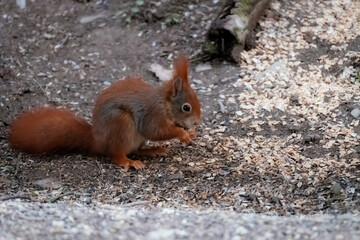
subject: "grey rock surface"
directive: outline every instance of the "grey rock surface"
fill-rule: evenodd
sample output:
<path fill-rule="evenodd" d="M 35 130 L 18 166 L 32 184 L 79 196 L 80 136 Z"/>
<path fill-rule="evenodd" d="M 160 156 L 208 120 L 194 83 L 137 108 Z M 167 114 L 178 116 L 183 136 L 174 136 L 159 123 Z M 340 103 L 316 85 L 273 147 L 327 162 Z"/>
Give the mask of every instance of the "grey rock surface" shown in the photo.
<path fill-rule="evenodd" d="M 145 208 L 112 206 L 113 205 L 87 206 L 76 204 L 69 205 L 63 204 L 52 204 L 30 203 L 15 201 L 0 202 L 0 239 L 135 239 L 157 240 L 162 239 L 328 239 L 357 239 L 360 234 L 360 216 L 348 214 L 344 215 L 280 216 L 272 216 L 260 214 L 247 214 L 228 211 L 220 211 L 211 209 L 205 210 L 190 210 L 165 208 L 161 209 L 150 207 Z"/>

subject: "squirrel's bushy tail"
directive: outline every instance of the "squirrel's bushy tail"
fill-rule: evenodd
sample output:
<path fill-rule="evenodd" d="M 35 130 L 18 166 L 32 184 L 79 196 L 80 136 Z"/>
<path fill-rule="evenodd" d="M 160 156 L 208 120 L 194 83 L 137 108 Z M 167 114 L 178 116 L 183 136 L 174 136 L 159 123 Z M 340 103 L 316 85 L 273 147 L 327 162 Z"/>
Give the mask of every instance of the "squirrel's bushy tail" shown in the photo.
<path fill-rule="evenodd" d="M 49 107 L 50 108 L 39 108 L 22 114 L 14 121 L 9 134 L 9 141 L 12 147 L 27 153 L 38 154 L 56 152 L 92 152 L 93 141 L 92 130 L 92 126 L 84 119 L 76 116 L 71 112 L 67 110 L 53 108 Z"/>

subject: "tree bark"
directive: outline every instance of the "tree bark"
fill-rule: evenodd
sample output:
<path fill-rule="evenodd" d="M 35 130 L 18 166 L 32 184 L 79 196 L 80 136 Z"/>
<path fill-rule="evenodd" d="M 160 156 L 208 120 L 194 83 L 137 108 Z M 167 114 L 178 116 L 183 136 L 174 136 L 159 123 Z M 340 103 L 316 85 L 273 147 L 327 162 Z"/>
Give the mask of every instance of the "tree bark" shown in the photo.
<path fill-rule="evenodd" d="M 264 12 L 269 5 L 271 0 L 227 0 L 220 13 L 212 23 L 206 37 L 205 46 L 205 52 L 215 57 L 221 57 L 237 61 L 239 61 L 239 53 L 247 47 L 251 48 L 254 44 L 254 29 L 258 20 L 264 13 Z"/>

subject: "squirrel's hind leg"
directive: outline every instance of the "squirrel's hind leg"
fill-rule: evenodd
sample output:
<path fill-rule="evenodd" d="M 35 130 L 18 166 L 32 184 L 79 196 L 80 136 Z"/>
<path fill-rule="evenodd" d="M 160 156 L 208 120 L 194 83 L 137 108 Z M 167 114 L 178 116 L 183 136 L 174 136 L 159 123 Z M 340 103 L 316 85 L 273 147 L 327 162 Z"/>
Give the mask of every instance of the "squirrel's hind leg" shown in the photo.
<path fill-rule="evenodd" d="M 132 116 L 131 112 L 127 111 L 123 109 L 119 109 L 116 116 L 111 116 L 112 118 L 107 119 L 107 125 L 111 126 L 104 135 L 103 143 L 105 143 L 107 151 L 107 155 L 111 156 L 114 162 L 118 165 L 123 167 L 127 172 L 131 166 L 137 170 L 145 169 L 145 164 L 138 160 L 132 160 L 127 157 L 133 150 L 138 148 L 142 143 L 144 141 L 140 134 L 138 134 L 134 120 Z"/>

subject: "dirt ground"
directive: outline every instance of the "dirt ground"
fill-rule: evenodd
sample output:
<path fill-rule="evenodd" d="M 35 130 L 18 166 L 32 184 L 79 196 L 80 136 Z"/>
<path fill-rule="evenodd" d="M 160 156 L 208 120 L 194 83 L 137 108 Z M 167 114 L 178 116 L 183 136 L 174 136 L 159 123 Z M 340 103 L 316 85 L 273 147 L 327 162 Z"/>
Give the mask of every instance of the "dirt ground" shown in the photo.
<path fill-rule="evenodd" d="M 90 1 L 84 3 L 72 0 L 54 1 L 28 1 L 25 10 L 20 10 L 13 1 L 0 1 L 0 197 L 4 200 L 16 198 L 37 202 L 73 202 L 89 205 L 100 203 L 119 205 L 131 203 L 161 207 L 190 208 L 209 208 L 284 215 L 326 213 L 359 213 L 360 207 L 360 133 L 359 118 L 351 114 L 360 108 L 359 74 L 360 62 L 360 2 L 355 0 L 313 1 L 294 1 L 274 0 L 257 28 L 256 47 L 240 54 L 242 62 L 238 64 L 219 60 L 208 62 L 211 70 L 199 71 L 200 62 L 192 62 L 190 73 L 202 104 L 203 122 L 198 129 L 198 138 L 187 147 L 177 141 L 165 142 L 169 150 L 166 157 L 140 158 L 146 165 L 146 170 L 126 172 L 112 163 L 109 158 L 78 155 L 29 156 L 10 149 L 6 137 L 12 121 L 21 112 L 39 106 L 50 105 L 69 108 L 90 121 L 93 106 L 99 92 L 117 80 L 130 75 L 138 75 L 155 84 L 159 81 L 148 71 L 150 63 L 158 63 L 169 68 L 174 57 L 181 51 L 193 56 L 201 52 L 206 30 L 222 4 L 221 1 L 191 0 L 177 1 L 173 0 L 147 1 L 138 7 L 134 1 Z"/>

